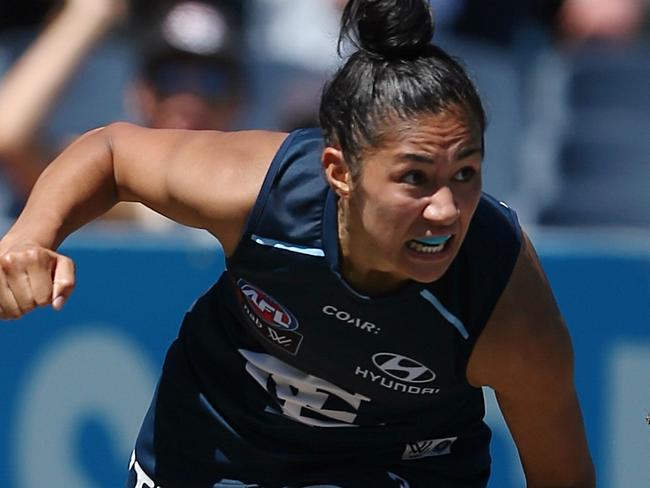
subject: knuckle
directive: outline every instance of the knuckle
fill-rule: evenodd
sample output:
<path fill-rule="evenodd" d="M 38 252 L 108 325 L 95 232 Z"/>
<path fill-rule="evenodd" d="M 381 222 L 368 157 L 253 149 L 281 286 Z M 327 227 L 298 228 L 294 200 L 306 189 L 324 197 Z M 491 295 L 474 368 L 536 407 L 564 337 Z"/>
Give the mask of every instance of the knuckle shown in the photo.
<path fill-rule="evenodd" d="M 24 258 L 29 261 L 39 261 L 40 258 L 42 253 L 37 249 L 31 248 L 24 251 Z"/>
<path fill-rule="evenodd" d="M 68 278 L 63 278 L 55 280 L 55 284 L 61 288 L 70 289 L 74 288 L 75 284 L 75 280 Z"/>
<path fill-rule="evenodd" d="M 26 249 L 19 250 L 8 252 L 0 256 L 0 267 L 6 271 L 9 271 L 22 268 L 32 264 L 46 265 L 49 261 L 50 258 L 45 250 L 40 248 L 31 247 Z"/>
<path fill-rule="evenodd" d="M 11 252 L 0 257 L 0 264 L 6 272 L 10 272 L 18 269 L 24 267 L 25 255 L 22 253 Z"/>
<path fill-rule="evenodd" d="M 0 267 L 1 265 L 3 269 L 8 269 L 12 267 L 14 262 L 15 262 L 15 256 L 12 254 L 7 253 L 1 256 L 0 257 Z"/>
<path fill-rule="evenodd" d="M 47 266 L 51 259 L 47 252 L 41 248 L 31 248 L 24 251 L 22 258 L 23 258 L 26 264 L 35 264 L 39 266 Z"/>

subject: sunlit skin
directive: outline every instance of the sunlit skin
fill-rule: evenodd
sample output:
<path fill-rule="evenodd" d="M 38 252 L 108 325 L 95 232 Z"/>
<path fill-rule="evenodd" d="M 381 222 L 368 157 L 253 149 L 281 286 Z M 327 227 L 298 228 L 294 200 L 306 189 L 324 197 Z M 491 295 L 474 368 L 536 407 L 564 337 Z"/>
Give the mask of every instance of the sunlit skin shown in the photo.
<path fill-rule="evenodd" d="M 372 295 L 393 291 L 408 281 L 431 282 L 439 279 L 449 267 L 459 250 L 479 201 L 481 192 L 482 136 L 479 126 L 466 116 L 462 110 L 451 110 L 437 115 L 423 115 L 418 121 L 398 122 L 380 147 L 364 153 L 362 157 L 362 171 L 356 180 L 344 171 L 338 174 L 324 161 L 328 178 L 339 194 L 339 232 L 343 277 L 358 291 Z M 411 249 L 408 244 L 410 240 L 443 235 L 452 235 L 441 252 L 430 254 Z"/>

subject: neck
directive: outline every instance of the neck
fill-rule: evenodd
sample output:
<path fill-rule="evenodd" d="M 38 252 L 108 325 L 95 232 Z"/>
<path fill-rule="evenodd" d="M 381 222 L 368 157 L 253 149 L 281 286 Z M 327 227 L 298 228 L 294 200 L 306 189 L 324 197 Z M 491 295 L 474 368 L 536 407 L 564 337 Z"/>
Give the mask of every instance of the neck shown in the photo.
<path fill-rule="evenodd" d="M 378 266 L 373 265 L 372 245 L 369 245 L 364 233 L 354 229 L 361 229 L 358 220 L 353 218 L 353 214 L 350 210 L 348 201 L 339 200 L 337 217 L 340 258 L 340 272 L 344 279 L 355 291 L 368 296 L 389 294 L 402 286 L 404 282 L 386 271 L 382 271 Z"/>

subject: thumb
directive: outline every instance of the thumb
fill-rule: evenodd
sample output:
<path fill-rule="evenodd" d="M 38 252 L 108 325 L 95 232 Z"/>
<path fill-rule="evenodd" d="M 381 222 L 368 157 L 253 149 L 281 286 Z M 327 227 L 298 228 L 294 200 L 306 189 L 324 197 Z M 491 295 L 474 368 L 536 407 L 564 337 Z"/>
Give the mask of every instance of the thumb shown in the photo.
<path fill-rule="evenodd" d="M 58 311 L 62 309 L 68 298 L 72 292 L 75 286 L 75 267 L 73 261 L 69 258 L 58 254 L 58 258 L 55 267 L 53 277 L 53 286 L 52 305 L 54 309 Z"/>

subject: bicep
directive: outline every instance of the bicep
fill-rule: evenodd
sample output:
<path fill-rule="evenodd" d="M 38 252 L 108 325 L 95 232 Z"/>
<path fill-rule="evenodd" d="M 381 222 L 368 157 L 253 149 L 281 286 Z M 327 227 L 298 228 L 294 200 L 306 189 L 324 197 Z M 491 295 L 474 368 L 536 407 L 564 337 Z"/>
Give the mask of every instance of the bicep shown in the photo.
<path fill-rule="evenodd" d="M 113 153 L 115 177 L 119 200 L 140 202 L 160 213 L 182 224 L 206 229 L 219 238 L 226 251 L 234 249 L 246 219 L 256 199 L 269 166 L 286 134 L 258 131 L 239 132 L 193 131 L 143 128 L 127 124 L 116 124 L 108 129 Z"/>
<path fill-rule="evenodd" d="M 573 379 L 573 356 L 570 338 L 538 259 L 530 242 L 525 237 L 521 252 L 511 278 L 472 354 L 468 368 L 468 379 L 475 385 L 487 385 L 495 389 L 501 410 L 515 441 L 530 486 L 593 486 L 593 471 Z"/>

